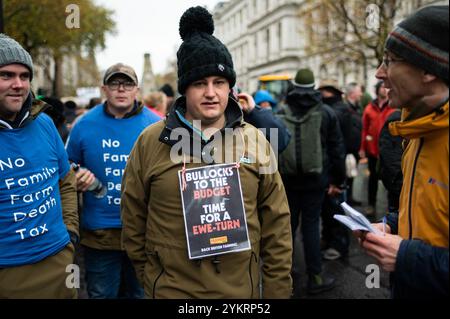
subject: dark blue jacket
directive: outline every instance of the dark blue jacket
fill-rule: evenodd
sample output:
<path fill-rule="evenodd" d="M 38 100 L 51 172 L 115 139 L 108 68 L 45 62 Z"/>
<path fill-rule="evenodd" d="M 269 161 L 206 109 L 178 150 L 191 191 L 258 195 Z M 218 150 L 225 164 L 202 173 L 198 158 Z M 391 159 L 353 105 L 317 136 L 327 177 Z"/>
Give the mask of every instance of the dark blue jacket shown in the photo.
<path fill-rule="evenodd" d="M 285 150 L 289 143 L 291 138 L 290 134 L 283 122 L 274 115 L 271 109 L 264 109 L 257 105 L 249 114 L 244 113 L 244 120 L 248 123 L 260 129 L 265 129 L 265 135 L 268 141 L 272 143 L 270 139 L 270 128 L 278 128 L 278 154 Z"/>
<path fill-rule="evenodd" d="M 396 270 L 391 275 L 392 297 L 396 299 L 403 299 L 407 298 L 414 299 L 424 299 L 449 298 L 449 249 L 431 246 L 420 240 L 403 240 L 399 249 L 396 262 Z M 396 234 L 398 229 L 398 214 L 394 213 L 387 216 L 387 222 L 391 229 L 391 234 Z"/>

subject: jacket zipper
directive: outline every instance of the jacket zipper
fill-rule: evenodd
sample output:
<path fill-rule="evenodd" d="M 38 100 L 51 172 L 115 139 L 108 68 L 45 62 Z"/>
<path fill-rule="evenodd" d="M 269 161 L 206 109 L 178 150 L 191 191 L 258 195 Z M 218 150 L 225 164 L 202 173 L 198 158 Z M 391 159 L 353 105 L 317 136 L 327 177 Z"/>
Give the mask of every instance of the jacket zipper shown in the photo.
<path fill-rule="evenodd" d="M 295 126 L 295 154 L 296 164 L 297 174 L 302 174 L 302 169 L 301 160 L 302 162 L 301 153 L 301 148 L 300 150 L 301 144 L 301 127 L 300 125 L 296 123 Z"/>
<path fill-rule="evenodd" d="M 257 262 L 257 258 L 256 254 L 252 251 L 250 258 L 249 268 L 249 272 L 251 288 L 251 292 L 250 299 L 254 298 L 253 297 L 254 289 L 253 281 L 252 270 L 253 259 L 254 257 L 256 264 Z"/>
<path fill-rule="evenodd" d="M 153 299 L 156 299 L 156 286 L 158 281 L 164 272 L 164 269 L 163 269 L 155 280 L 153 287 Z"/>
<path fill-rule="evenodd" d="M 409 233 L 409 240 L 413 239 L 412 238 L 412 201 L 414 182 L 417 165 L 418 159 L 424 143 L 424 139 L 422 138 L 421 137 L 420 142 L 419 148 L 418 150 L 414 161 L 413 170 L 411 178 L 411 183 L 409 195 L 408 212 Z"/>
<path fill-rule="evenodd" d="M 156 286 L 158 281 L 163 274 L 164 273 L 164 269 L 161 265 L 161 269 L 162 268 L 160 273 L 156 278 L 153 284 L 153 299 L 156 299 Z M 160 258 L 158 252 L 156 252 L 155 255 L 159 262 L 161 264 Z"/>

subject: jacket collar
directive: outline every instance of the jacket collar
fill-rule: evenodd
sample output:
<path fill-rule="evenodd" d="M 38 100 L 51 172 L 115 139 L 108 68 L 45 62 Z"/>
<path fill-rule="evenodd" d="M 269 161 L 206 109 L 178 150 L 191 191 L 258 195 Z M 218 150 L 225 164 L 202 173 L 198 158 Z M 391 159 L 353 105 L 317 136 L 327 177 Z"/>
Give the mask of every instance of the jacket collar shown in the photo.
<path fill-rule="evenodd" d="M 445 129 L 449 130 L 449 102 L 448 99 L 445 103 L 437 107 L 435 111 L 430 114 L 414 120 L 408 121 L 396 122 L 390 123 L 389 129 L 392 135 L 396 136 L 400 136 L 411 139 L 420 138 L 439 130 Z"/>
<path fill-rule="evenodd" d="M 32 94 L 30 93 L 21 110 L 16 118 L 13 122 L 1 119 L 0 120 L 0 130 L 7 129 L 15 129 L 24 127 L 28 124 L 36 119 L 43 112 L 51 106 L 42 101 L 37 100 L 33 100 Z"/>
<path fill-rule="evenodd" d="M 140 104 L 136 101 L 135 100 L 134 105 L 131 111 L 124 115 L 123 119 L 131 118 L 132 117 L 142 112 L 144 106 L 142 105 L 144 104 Z M 109 112 L 107 107 L 107 103 L 106 101 L 103 105 L 103 110 L 105 114 L 109 117 L 115 118 L 115 116 Z"/>
<path fill-rule="evenodd" d="M 376 107 L 379 110 L 383 110 L 384 108 L 389 106 L 389 100 L 387 100 L 382 104 L 384 105 L 380 105 L 379 103 L 379 99 L 377 98 L 375 98 L 372 102 L 372 106 Z"/>

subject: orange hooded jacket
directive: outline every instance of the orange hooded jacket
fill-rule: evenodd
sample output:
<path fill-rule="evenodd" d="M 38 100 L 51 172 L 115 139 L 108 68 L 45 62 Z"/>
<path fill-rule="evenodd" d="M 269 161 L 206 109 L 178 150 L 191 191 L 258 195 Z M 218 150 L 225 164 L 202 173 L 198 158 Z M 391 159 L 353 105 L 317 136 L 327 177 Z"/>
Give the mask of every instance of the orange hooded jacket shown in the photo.
<path fill-rule="evenodd" d="M 395 136 L 399 135 L 409 140 L 402 159 L 402 169 L 404 176 L 403 186 L 400 198 L 398 233 L 403 239 L 419 239 L 433 246 L 442 247 L 449 247 L 449 103 L 447 102 L 442 108 L 428 115 L 414 120 L 409 121 L 390 123 L 391 134 Z"/>

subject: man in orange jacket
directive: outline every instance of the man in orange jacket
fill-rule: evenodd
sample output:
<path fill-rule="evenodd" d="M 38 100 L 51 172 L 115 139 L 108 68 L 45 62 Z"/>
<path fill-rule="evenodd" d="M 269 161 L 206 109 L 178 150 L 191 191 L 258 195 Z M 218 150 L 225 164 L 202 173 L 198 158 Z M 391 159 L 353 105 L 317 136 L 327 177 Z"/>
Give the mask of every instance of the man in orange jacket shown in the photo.
<path fill-rule="evenodd" d="M 404 178 L 400 201 L 399 213 L 387 215 L 387 225 L 374 224 L 380 230 L 385 230 L 386 234 L 382 235 L 356 233 L 361 239 L 361 244 L 368 254 L 376 258 L 384 270 L 391 272 L 392 293 L 394 298 L 441 298 L 449 296 L 449 156 L 449 70 L 448 66 L 449 54 L 449 6 L 430 6 L 420 10 L 399 24 L 389 35 L 386 43 L 384 59 L 376 74 L 377 78 L 385 82 L 391 106 L 401 108 L 403 112 L 401 122 L 390 123 L 390 134 L 403 136 L 408 141 L 403 157 L 402 167 Z"/>

